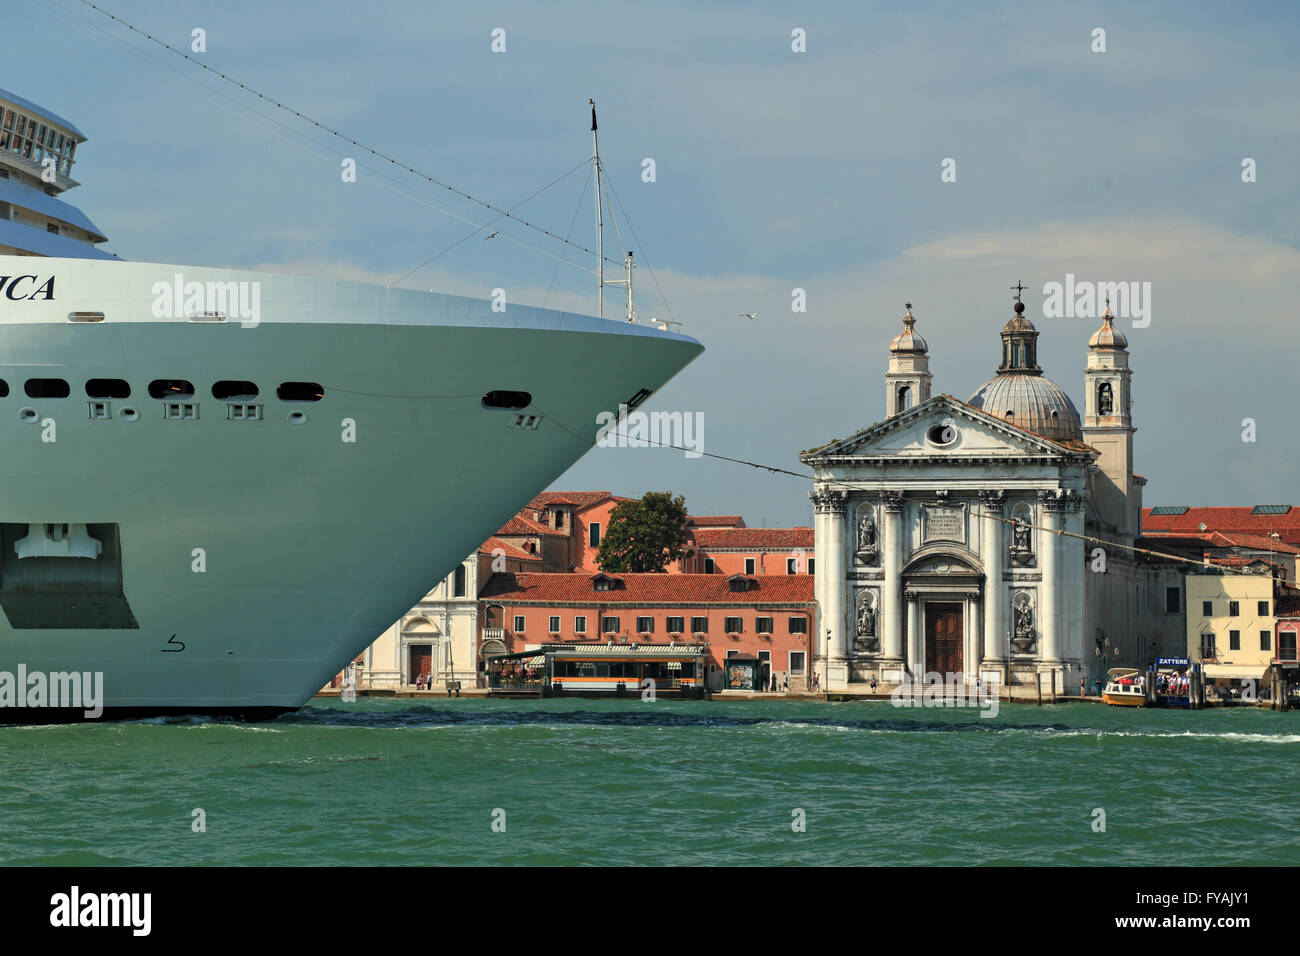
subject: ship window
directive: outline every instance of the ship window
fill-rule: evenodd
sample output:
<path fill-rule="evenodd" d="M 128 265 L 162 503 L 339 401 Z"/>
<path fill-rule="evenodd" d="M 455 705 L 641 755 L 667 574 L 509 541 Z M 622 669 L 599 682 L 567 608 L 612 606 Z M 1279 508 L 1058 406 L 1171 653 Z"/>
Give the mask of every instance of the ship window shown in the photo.
<path fill-rule="evenodd" d="M 532 401 L 531 393 L 520 391 L 494 390 L 486 393 L 482 399 L 482 406 L 486 408 L 519 410 L 528 407 Z"/>
<path fill-rule="evenodd" d="M 244 381 L 227 381 L 223 380 L 212 384 L 212 394 L 215 399 L 221 400 L 242 399 L 246 400 L 258 397 L 259 390 L 255 383 Z"/>
<path fill-rule="evenodd" d="M 97 399 L 120 399 L 129 398 L 131 392 L 129 384 L 125 380 L 115 379 L 93 379 L 86 382 L 85 389 L 88 398 Z"/>
<path fill-rule="evenodd" d="M 317 383 L 307 382 L 285 382 L 277 387 L 277 396 L 281 401 L 292 402 L 313 402 L 318 401 L 322 398 L 324 393 L 323 386 Z"/>
<path fill-rule="evenodd" d="M 28 397 L 35 398 L 67 398 L 70 394 L 70 388 L 67 382 L 61 379 L 28 379 L 25 384 L 25 391 Z"/>
<path fill-rule="evenodd" d="M 9 394 L 9 387 L 7 381 L 0 379 L 0 398 L 7 397 Z"/>
<path fill-rule="evenodd" d="M 157 399 L 168 399 L 193 396 L 195 392 L 193 383 L 183 380 L 154 380 L 149 384 L 148 389 L 150 396 Z"/>

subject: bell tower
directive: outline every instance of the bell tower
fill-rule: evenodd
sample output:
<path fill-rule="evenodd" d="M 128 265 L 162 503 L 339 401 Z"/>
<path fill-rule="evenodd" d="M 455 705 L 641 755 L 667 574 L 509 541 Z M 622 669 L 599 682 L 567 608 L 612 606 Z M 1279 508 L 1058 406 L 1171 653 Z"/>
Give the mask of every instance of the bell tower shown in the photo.
<path fill-rule="evenodd" d="M 1093 498 L 1103 519 L 1114 526 L 1130 545 L 1140 529 L 1141 503 L 1140 480 L 1135 481 L 1133 473 L 1133 436 L 1135 431 L 1131 415 L 1131 374 L 1126 336 L 1114 326 L 1107 299 L 1102 326 L 1090 337 L 1085 379 L 1086 398 L 1082 432 L 1084 441 L 1100 451 L 1094 483 Z"/>
<path fill-rule="evenodd" d="M 930 398 L 932 377 L 928 367 L 927 343 L 914 329 L 915 322 L 909 302 L 905 304 L 907 311 L 902 320 L 905 329 L 890 343 L 890 355 L 886 380 L 886 418 L 891 417 Z"/>

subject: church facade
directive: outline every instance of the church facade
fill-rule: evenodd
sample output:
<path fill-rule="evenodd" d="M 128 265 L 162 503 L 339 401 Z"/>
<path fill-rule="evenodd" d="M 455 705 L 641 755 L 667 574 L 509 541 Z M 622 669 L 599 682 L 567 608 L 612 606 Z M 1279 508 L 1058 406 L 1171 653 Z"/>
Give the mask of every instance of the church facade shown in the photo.
<path fill-rule="evenodd" d="M 1112 662 L 1143 658 L 1147 642 L 1138 624 L 1141 580 L 1148 573 L 1127 549 L 1139 534 L 1143 478 L 1132 473 L 1133 432 L 1127 342 L 1108 312 L 1088 343 L 1085 416 L 1037 364 L 1037 332 L 1017 298 L 1013 316 L 1001 330 L 1001 362 L 992 378 L 965 401 L 931 391 L 927 343 L 917 332 L 909 303 L 902 333 L 890 343 L 884 420 L 799 456 L 814 472 L 816 596 L 820 611 L 815 665 L 828 692 L 864 690 L 873 678 L 886 687 L 936 672 L 1003 684 L 1055 687 L 1057 694 L 1079 694 L 1081 677 L 1094 677 L 1103 647 Z"/>

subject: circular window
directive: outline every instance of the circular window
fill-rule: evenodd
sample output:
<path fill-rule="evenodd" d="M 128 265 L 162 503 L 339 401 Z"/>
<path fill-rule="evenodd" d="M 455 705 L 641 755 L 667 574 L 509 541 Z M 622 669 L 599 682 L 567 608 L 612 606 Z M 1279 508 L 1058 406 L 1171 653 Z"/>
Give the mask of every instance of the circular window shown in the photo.
<path fill-rule="evenodd" d="M 956 427 L 949 419 L 931 426 L 927 432 L 927 439 L 931 444 L 943 446 L 949 445 L 955 442 L 958 436 Z"/>
<path fill-rule="evenodd" d="M 20 421 L 27 423 L 33 423 L 39 420 L 39 414 L 34 408 L 26 407 L 19 412 Z"/>
<path fill-rule="evenodd" d="M 123 407 L 119 412 L 119 417 L 126 421 L 136 421 L 139 417 L 138 413 L 134 408 L 128 407 Z"/>
<path fill-rule="evenodd" d="M 307 417 L 306 413 L 299 411 L 289 413 L 286 417 L 287 421 L 292 424 L 302 424 L 307 421 Z"/>

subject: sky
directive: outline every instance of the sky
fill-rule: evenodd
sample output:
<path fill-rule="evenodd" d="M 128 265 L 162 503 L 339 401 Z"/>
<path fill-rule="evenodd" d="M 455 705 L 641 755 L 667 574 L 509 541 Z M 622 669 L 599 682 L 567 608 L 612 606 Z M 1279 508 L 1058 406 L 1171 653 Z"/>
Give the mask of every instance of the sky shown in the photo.
<path fill-rule="evenodd" d="M 882 419 L 888 344 L 909 301 L 929 348 L 935 389 L 965 399 L 993 374 L 1018 280 L 1039 335 L 1039 364 L 1082 410 L 1086 342 L 1099 320 L 1044 315 L 1044 285 L 1066 280 L 1151 283 L 1149 325 L 1122 318 L 1134 372 L 1135 469 L 1147 477 L 1146 505 L 1299 503 L 1296 298 L 1300 269 L 1300 134 L 1294 99 L 1300 86 L 1300 11 L 1293 3 L 1024 4 L 485 2 L 269 0 L 96 0 L 103 9 L 189 53 L 195 28 L 206 32 L 197 60 L 443 182 L 510 209 L 581 246 L 594 247 L 588 97 L 598 101 L 602 163 L 617 200 L 605 252 L 637 249 L 640 317 L 676 318 L 707 350 L 645 406 L 700 416 L 705 451 L 805 473 L 797 454 Z M 25 41 L 7 45 L 0 85 L 73 121 L 89 139 L 79 149 L 72 200 L 111 237 L 107 248 L 128 259 L 328 275 L 482 297 L 505 287 L 510 301 L 594 313 L 592 258 L 508 225 L 490 242 L 474 229 L 492 214 L 275 110 L 120 27 L 79 0 L 14 0 Z M 811 524 L 810 481 L 658 448 L 595 448 L 552 487 L 683 493 L 693 514 L 743 513 L 749 526 Z M 340 161 L 357 158 L 358 182 L 342 183 Z M 618 316 L 620 291 L 611 289 L 605 314 Z M 807 311 L 793 311 L 794 289 L 803 289 Z M 504 53 L 492 50 L 495 29 L 504 30 Z"/>

